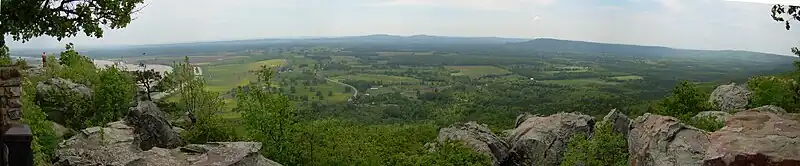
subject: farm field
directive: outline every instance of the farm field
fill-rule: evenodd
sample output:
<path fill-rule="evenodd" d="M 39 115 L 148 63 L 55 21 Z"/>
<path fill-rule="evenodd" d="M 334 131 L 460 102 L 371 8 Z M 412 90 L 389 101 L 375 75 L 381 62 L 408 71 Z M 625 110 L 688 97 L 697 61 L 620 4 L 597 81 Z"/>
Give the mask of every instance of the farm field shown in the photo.
<path fill-rule="evenodd" d="M 643 77 L 634 75 L 629 75 L 631 76 L 621 76 L 611 77 L 611 79 L 623 81 L 638 80 L 644 79 Z"/>
<path fill-rule="evenodd" d="M 542 80 L 541 82 L 556 84 L 574 86 L 580 86 L 580 87 L 584 86 L 588 86 L 593 84 L 606 85 L 615 85 L 620 83 L 603 81 L 603 80 L 595 78 L 586 78 L 584 79 L 576 79 L 556 80 Z"/>
<path fill-rule="evenodd" d="M 433 52 L 375 52 L 380 56 L 406 56 L 423 55 L 433 55 Z"/>
<path fill-rule="evenodd" d="M 512 73 L 508 71 L 497 67 L 491 66 L 447 66 L 446 68 L 451 70 L 455 70 L 459 72 L 453 74 L 454 76 L 458 76 L 479 77 L 489 76 L 500 75 L 504 75 Z"/>
<path fill-rule="evenodd" d="M 417 84 L 421 82 L 420 80 L 412 78 L 399 76 L 382 75 L 374 74 L 357 74 L 355 75 L 350 75 L 334 77 L 333 79 L 340 80 L 358 80 L 372 82 L 382 82 L 388 84 L 399 84 L 403 83 L 412 84 Z"/>
<path fill-rule="evenodd" d="M 286 65 L 287 60 L 285 59 L 271 59 L 269 60 L 265 60 L 252 63 L 248 64 L 248 68 L 252 70 L 256 70 L 260 68 L 261 66 L 266 65 L 269 67 L 278 67 Z"/>

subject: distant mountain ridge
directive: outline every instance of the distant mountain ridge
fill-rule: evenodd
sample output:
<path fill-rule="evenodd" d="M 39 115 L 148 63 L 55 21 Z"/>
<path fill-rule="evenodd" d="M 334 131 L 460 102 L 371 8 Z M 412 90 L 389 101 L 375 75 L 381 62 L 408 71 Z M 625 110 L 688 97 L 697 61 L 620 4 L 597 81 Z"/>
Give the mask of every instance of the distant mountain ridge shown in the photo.
<path fill-rule="evenodd" d="M 749 51 L 737 50 L 707 50 L 689 49 L 673 48 L 661 46 L 647 46 L 641 45 L 619 44 L 581 41 L 565 40 L 546 38 L 540 38 L 522 42 L 507 44 L 512 47 L 547 52 L 565 52 L 588 53 L 604 53 L 635 56 L 697 56 L 701 54 L 735 54 L 740 56 L 747 55 L 778 56 L 779 59 L 786 59 L 797 58 L 797 57 L 782 55 Z"/>
<path fill-rule="evenodd" d="M 300 38 L 276 38 L 241 40 L 204 42 L 142 45 L 124 46 L 96 49 L 85 49 L 81 51 L 92 56 L 140 56 L 143 52 L 155 56 L 160 55 L 189 54 L 223 52 L 238 51 L 250 49 L 261 49 L 272 45 L 289 44 L 346 44 L 365 45 L 369 44 L 388 45 L 396 44 L 401 45 L 479 45 L 496 46 L 546 52 L 604 53 L 635 56 L 690 56 L 712 54 L 743 56 L 762 55 L 772 55 L 779 56 L 776 60 L 786 60 L 793 57 L 774 54 L 745 51 L 723 50 L 697 50 L 673 48 L 660 46 L 649 46 L 605 43 L 567 40 L 548 38 L 528 39 L 520 38 L 484 37 L 458 37 L 423 35 L 404 36 L 381 34 L 372 34 L 374 35 L 335 37 Z M 37 56 L 41 53 L 41 49 L 25 49 L 13 50 L 23 56 Z"/>
<path fill-rule="evenodd" d="M 325 38 L 310 39 L 298 40 L 304 42 L 321 42 L 325 43 L 332 42 L 352 42 L 382 44 L 384 43 L 389 44 L 393 43 L 420 44 L 428 43 L 445 44 L 501 44 L 527 41 L 531 39 L 515 38 L 489 37 L 457 37 L 439 36 L 423 35 L 401 36 L 382 34 L 376 34 L 374 35 L 341 37 Z"/>

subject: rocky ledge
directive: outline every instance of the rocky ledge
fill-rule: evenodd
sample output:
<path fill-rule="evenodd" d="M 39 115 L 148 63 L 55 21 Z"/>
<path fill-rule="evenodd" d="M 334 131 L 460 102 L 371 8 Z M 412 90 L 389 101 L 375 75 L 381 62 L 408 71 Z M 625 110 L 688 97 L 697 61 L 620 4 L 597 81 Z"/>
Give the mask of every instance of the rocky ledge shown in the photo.
<path fill-rule="evenodd" d="M 134 140 L 134 128 L 128 125 L 123 121 L 109 123 L 103 127 L 95 127 L 84 129 L 71 138 L 61 143 L 56 153 L 56 166 L 120 165 L 131 166 L 187 166 L 191 165 L 238 166 L 249 166 L 253 165 L 264 166 L 280 166 L 280 164 L 267 159 L 258 153 L 262 146 L 259 142 L 222 142 L 202 144 L 191 144 L 181 147 L 169 149 L 154 147 L 148 150 L 141 150 Z"/>

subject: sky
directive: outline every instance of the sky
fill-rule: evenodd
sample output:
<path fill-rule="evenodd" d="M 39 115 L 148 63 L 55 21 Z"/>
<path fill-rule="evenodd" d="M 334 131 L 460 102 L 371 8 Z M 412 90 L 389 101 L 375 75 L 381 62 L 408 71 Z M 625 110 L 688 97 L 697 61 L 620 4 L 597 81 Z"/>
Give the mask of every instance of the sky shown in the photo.
<path fill-rule="evenodd" d="M 107 29 L 102 39 L 80 36 L 64 39 L 60 42 L 50 37 L 40 37 L 25 43 L 15 42 L 9 44 L 11 48 L 58 48 L 69 42 L 75 43 L 77 47 L 98 47 L 195 42 L 269 38 L 354 36 L 376 34 L 483 37 L 548 38 L 614 43 L 663 46 L 679 48 L 723 50 L 744 50 L 789 55 L 791 47 L 800 45 L 800 29 L 787 31 L 781 23 L 772 21 L 769 15 L 773 3 L 798 3 L 790 0 L 745 0 L 733 1 L 711 0 L 224 0 L 145 0 L 146 5 L 125 29 Z"/>

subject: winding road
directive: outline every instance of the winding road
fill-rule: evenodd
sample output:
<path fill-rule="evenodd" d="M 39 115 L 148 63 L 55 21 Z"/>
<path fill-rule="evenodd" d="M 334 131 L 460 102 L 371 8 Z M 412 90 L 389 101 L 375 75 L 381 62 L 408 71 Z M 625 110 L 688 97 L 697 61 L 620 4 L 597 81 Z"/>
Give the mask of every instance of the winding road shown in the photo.
<path fill-rule="evenodd" d="M 322 77 L 324 78 L 328 81 L 329 81 L 339 84 L 349 87 L 354 90 L 353 98 L 354 98 L 359 94 L 358 89 L 351 85 L 340 82 L 326 77 Z"/>

